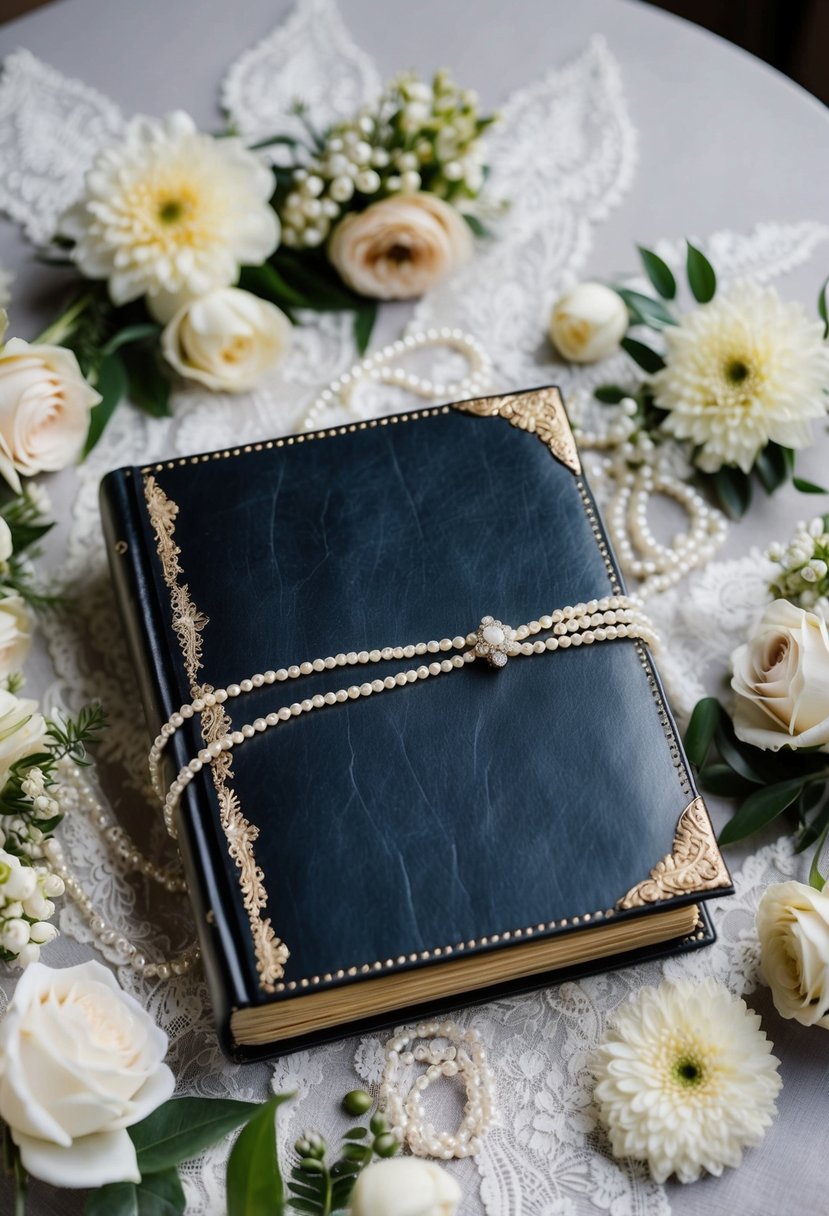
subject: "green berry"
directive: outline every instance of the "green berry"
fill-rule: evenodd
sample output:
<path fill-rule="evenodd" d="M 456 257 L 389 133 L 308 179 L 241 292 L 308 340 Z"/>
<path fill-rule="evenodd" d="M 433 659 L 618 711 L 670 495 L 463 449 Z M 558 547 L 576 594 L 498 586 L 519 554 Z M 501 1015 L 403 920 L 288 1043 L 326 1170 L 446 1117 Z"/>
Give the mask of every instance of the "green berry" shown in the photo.
<path fill-rule="evenodd" d="M 370 1127 L 371 1133 L 375 1136 L 379 1136 L 387 1130 L 386 1120 L 382 1114 L 378 1112 L 370 1119 Z"/>
<path fill-rule="evenodd" d="M 373 1143 L 373 1150 L 380 1158 L 387 1158 L 393 1156 L 398 1151 L 399 1145 L 395 1136 L 388 1132 L 384 1133 L 376 1137 Z"/>
<path fill-rule="evenodd" d="M 344 1096 L 342 1103 L 343 1107 L 348 1114 L 354 1117 L 359 1117 L 365 1114 L 373 1105 L 373 1099 L 369 1093 L 359 1089 L 351 1091 Z"/>

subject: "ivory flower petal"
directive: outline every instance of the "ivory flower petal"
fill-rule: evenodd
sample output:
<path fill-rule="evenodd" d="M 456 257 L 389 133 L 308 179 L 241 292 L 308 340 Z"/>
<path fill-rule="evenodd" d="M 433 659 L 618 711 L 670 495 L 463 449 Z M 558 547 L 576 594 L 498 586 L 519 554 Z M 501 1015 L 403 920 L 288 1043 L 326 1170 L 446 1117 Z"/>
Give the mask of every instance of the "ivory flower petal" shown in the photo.
<path fill-rule="evenodd" d="M 178 310 L 162 334 L 162 348 L 166 359 L 181 375 L 198 381 L 213 389 L 237 392 L 253 387 L 266 369 L 280 360 L 290 346 L 292 327 L 287 317 L 274 305 L 238 288 L 220 288 Z"/>
<path fill-rule="evenodd" d="M 758 907 L 756 922 L 761 948 L 761 967 L 772 993 L 775 1006 L 782 1017 L 793 1019 L 807 1026 L 815 1025 L 829 1029 L 829 896 L 799 882 L 791 881 L 772 885 L 764 892 Z"/>

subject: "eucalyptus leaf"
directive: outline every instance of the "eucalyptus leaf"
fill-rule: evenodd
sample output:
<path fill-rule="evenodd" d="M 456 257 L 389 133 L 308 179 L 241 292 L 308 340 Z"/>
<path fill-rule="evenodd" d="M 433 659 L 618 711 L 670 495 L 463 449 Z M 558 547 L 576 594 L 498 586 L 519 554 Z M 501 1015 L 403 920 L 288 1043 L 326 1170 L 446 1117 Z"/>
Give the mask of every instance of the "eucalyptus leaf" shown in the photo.
<path fill-rule="evenodd" d="M 635 339 L 627 337 L 621 340 L 621 346 L 646 373 L 653 374 L 662 369 L 665 365 L 664 359 L 659 354 L 643 343 Z"/>
<path fill-rule="evenodd" d="M 792 478 L 792 483 L 795 489 L 802 493 L 811 494 L 827 494 L 829 491 L 825 488 L 809 481 L 796 476 Z"/>
<path fill-rule="evenodd" d="M 376 302 L 372 301 L 365 304 L 356 310 L 354 320 L 354 338 L 358 353 L 363 356 L 368 348 L 378 313 L 378 307 Z"/>
<path fill-rule="evenodd" d="M 715 272 L 711 264 L 703 253 L 687 241 L 686 269 L 689 286 L 694 297 L 698 303 L 703 304 L 708 303 L 715 295 L 717 282 Z"/>
<path fill-rule="evenodd" d="M 642 246 L 637 246 L 646 273 L 655 289 L 663 299 L 673 300 L 676 295 L 677 287 L 675 278 L 670 268 L 656 253 Z"/>
<path fill-rule="evenodd" d="M 99 440 L 108 422 L 127 391 L 127 373 L 120 357 L 113 353 L 105 356 L 99 365 L 95 388 L 101 395 L 101 401 L 90 411 L 89 426 L 82 455 L 83 459 L 90 453 Z"/>
<path fill-rule="evenodd" d="M 747 837 L 769 824 L 787 809 L 798 798 L 806 778 L 800 777 L 756 790 L 745 800 L 730 821 L 726 824 L 719 837 L 719 844 L 726 845 Z"/>
<path fill-rule="evenodd" d="M 143 1176 L 139 1183 L 128 1182 L 109 1184 L 91 1192 L 86 1201 L 85 1216 L 181 1216 L 185 1212 L 186 1200 L 180 1179 L 175 1168 Z"/>
<path fill-rule="evenodd" d="M 694 708 L 684 738 L 684 745 L 688 758 L 698 769 L 704 765 L 717 728 L 723 716 L 723 711 L 718 700 L 712 696 L 700 700 Z"/>
<path fill-rule="evenodd" d="M 628 309 L 632 323 L 645 325 L 655 329 L 660 329 L 677 324 L 677 320 L 660 300 L 655 299 L 633 290 L 621 287 L 613 288 L 625 303 Z"/>
<path fill-rule="evenodd" d="M 790 470 L 788 460 L 782 447 L 770 441 L 760 453 L 755 461 L 754 468 L 766 492 L 770 495 L 781 485 L 788 480 Z"/>
<path fill-rule="evenodd" d="M 736 520 L 742 518 L 751 502 L 751 478 L 739 468 L 724 465 L 713 475 L 712 480 L 716 495 L 719 501 L 731 518 Z"/>
<path fill-rule="evenodd" d="M 229 1158 L 227 1169 L 227 1216 L 274 1216 L 284 1210 L 284 1187 L 278 1163 L 275 1120 L 278 1107 L 292 1095 L 276 1095 L 262 1105 L 258 1113 L 248 1122 L 239 1135 Z"/>
<path fill-rule="evenodd" d="M 630 392 L 616 385 L 608 385 L 598 386 L 594 391 L 595 398 L 602 403 L 612 405 L 618 404 L 624 399 L 631 396 Z"/>
<path fill-rule="evenodd" d="M 136 1148 L 139 1170 L 143 1175 L 165 1170 L 195 1156 L 247 1122 L 261 1109 L 261 1104 L 227 1099 L 214 1099 L 183 1097 L 169 1100 L 143 1120 L 127 1129 Z"/>

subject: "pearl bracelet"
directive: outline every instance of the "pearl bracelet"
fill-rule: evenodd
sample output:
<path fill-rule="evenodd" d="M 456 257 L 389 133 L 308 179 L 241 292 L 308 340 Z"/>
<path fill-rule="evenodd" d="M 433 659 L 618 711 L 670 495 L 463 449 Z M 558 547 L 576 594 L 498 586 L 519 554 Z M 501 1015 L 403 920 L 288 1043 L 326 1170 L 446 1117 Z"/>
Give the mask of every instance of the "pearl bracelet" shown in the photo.
<path fill-rule="evenodd" d="M 627 596 L 611 596 L 559 609 L 514 629 L 489 616 L 483 618 L 477 630 L 466 635 L 414 644 L 338 654 L 252 675 L 238 683 L 217 689 L 205 688 L 201 695 L 172 714 L 155 739 L 149 754 L 150 775 L 154 790 L 162 797 L 160 761 L 168 741 L 187 721 L 213 707 L 264 686 L 333 669 L 456 651 L 452 656 L 401 671 L 394 675 L 331 691 L 285 705 L 214 740 L 181 768 L 163 800 L 165 827 L 175 837 L 174 812 L 186 787 L 206 765 L 253 737 L 305 713 L 390 690 L 456 670 L 480 658 L 501 669 L 512 656 L 527 656 L 622 638 L 639 639 L 654 647 L 658 641 L 648 618 L 640 611 L 637 601 Z M 550 636 L 532 641 L 526 639 L 546 631 Z"/>

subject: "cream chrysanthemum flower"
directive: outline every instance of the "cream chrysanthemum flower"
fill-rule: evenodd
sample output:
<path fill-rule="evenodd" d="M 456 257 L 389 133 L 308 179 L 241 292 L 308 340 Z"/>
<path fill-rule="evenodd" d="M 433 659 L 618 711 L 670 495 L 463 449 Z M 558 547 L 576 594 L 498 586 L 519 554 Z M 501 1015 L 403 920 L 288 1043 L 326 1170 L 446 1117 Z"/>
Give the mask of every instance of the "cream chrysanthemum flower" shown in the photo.
<path fill-rule="evenodd" d="M 269 202 L 275 183 L 271 172 L 236 138 L 217 139 L 199 132 L 190 116 L 178 111 L 161 120 L 138 117 L 128 124 L 120 141 L 101 150 L 86 175 L 84 197 L 64 215 L 59 230 L 76 241 L 71 255 L 86 277 L 108 280 L 110 296 L 118 306 L 146 294 L 152 310 L 164 321 L 187 300 L 236 281 L 240 265 L 262 263 L 279 242 L 279 222 Z"/>
<path fill-rule="evenodd" d="M 776 1111 L 775 1098 L 782 1084 L 768 1038 L 760 1029 L 760 1018 L 720 983 L 707 979 L 699 983 L 687 980 L 644 989 L 619 1011 L 592 1064 L 597 1080 L 595 1098 L 615 1156 L 647 1160 L 654 1179 L 661 1184 L 674 1172 L 681 1183 L 695 1181 L 704 1169 L 719 1176 L 725 1166 L 739 1166 L 743 1147 L 759 1144 Z"/>
<path fill-rule="evenodd" d="M 679 439 L 689 440 L 699 448 L 694 461 L 702 471 L 714 472 L 724 465 L 735 465 L 748 472 L 769 440 L 793 449 L 807 447 L 812 441 L 810 421 L 825 414 L 828 403 L 823 391 L 829 386 L 829 348 L 823 339 L 823 323 L 811 321 L 798 303 L 784 303 L 774 289 L 742 281 L 721 292 L 710 303 L 697 308 L 682 318 L 679 325 L 665 329 L 666 366 L 651 378 L 658 407 L 669 412 L 662 429 Z"/>

